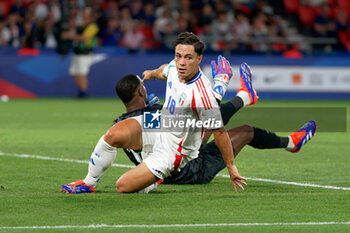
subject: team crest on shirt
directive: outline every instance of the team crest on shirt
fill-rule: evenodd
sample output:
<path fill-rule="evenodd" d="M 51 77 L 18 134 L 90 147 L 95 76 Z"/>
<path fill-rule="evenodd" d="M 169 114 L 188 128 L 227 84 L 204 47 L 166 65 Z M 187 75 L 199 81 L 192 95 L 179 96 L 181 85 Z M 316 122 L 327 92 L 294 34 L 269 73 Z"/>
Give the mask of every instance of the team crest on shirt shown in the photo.
<path fill-rule="evenodd" d="M 187 97 L 185 93 L 183 92 L 180 96 L 179 101 L 178 102 L 181 107 L 183 105 L 186 98 Z"/>

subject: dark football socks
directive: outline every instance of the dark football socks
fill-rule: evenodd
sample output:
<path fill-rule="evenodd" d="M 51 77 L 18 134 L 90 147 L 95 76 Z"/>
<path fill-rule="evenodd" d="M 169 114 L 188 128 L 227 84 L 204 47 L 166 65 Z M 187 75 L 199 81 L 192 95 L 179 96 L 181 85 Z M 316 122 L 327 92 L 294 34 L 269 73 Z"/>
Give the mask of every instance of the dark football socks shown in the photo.
<path fill-rule="evenodd" d="M 232 116 L 241 108 L 243 107 L 243 102 L 241 98 L 237 96 L 225 103 L 220 105 L 220 109 L 224 125 L 226 125 L 229 121 Z"/>
<path fill-rule="evenodd" d="M 281 148 L 286 148 L 290 139 L 287 137 L 282 137 L 278 136 L 274 133 L 267 130 L 253 127 L 254 129 L 254 135 L 253 140 L 248 144 L 251 146 L 258 149 L 262 149 Z"/>

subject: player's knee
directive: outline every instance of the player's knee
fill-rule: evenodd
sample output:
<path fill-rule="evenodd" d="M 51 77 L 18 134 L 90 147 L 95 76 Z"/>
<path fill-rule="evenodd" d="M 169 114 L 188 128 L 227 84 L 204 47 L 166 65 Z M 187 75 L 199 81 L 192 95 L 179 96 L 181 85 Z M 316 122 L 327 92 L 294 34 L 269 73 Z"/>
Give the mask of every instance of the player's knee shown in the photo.
<path fill-rule="evenodd" d="M 127 192 L 126 188 L 126 184 L 124 180 L 124 179 L 119 178 L 116 182 L 116 192 L 119 193 L 125 193 Z"/>
<path fill-rule="evenodd" d="M 119 135 L 119 133 L 112 129 L 108 130 L 104 136 L 104 138 L 105 142 L 112 146 L 119 148 L 121 148 L 121 141 Z"/>

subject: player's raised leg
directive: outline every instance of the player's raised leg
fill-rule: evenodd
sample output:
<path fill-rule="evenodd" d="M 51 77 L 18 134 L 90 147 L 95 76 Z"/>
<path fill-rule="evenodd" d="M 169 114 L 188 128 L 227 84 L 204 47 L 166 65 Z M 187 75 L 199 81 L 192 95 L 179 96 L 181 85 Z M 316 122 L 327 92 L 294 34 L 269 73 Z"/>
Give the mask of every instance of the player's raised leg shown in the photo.
<path fill-rule="evenodd" d="M 241 97 L 245 106 L 247 105 L 251 105 L 255 104 L 258 100 L 258 97 L 256 92 L 252 84 L 252 72 L 248 64 L 243 62 L 240 66 L 240 75 L 241 79 L 240 82 L 240 86 L 238 90 L 237 96 Z"/>
<path fill-rule="evenodd" d="M 226 125 L 234 114 L 240 109 L 244 106 L 249 105 L 255 104 L 258 100 L 258 97 L 256 92 L 252 84 L 252 73 L 249 66 L 245 63 L 242 63 L 240 67 L 240 72 L 241 78 L 239 90 L 236 96 L 232 99 L 223 104 L 220 105 L 220 109 L 224 125 Z M 212 63 L 213 65 L 213 60 Z"/>
<path fill-rule="evenodd" d="M 257 149 L 266 149 L 283 148 L 294 153 L 300 151 L 303 145 L 309 141 L 314 136 L 316 129 L 316 121 L 310 121 L 305 124 L 297 131 L 286 137 L 279 136 L 275 133 L 268 130 L 255 127 L 249 125 L 245 125 L 233 128 L 228 131 L 231 141 L 235 151 L 235 157 L 239 153 L 242 148 L 247 144 Z"/>
<path fill-rule="evenodd" d="M 287 150 L 293 153 L 299 152 L 304 144 L 306 144 L 315 134 L 317 127 L 317 125 L 315 121 L 311 120 L 302 126 L 297 132 L 293 132 L 289 137 L 289 143 L 286 149 Z"/>

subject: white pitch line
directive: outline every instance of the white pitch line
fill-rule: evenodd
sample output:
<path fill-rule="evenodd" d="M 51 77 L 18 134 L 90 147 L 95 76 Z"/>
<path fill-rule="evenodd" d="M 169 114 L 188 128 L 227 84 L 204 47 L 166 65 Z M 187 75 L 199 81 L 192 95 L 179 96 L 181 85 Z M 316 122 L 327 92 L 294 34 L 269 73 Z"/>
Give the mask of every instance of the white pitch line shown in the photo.
<path fill-rule="evenodd" d="M 9 227 L 11 226 L 0 227 L 0 230 L 18 230 L 39 229 L 78 229 L 101 228 L 176 228 L 199 227 L 232 227 L 237 226 L 235 227 L 246 226 L 304 226 L 327 225 L 350 225 L 350 222 L 294 222 L 290 223 L 284 222 L 286 223 L 228 223 L 206 224 L 175 224 L 153 225 L 109 225 L 105 224 L 89 225 L 69 225 L 47 226 L 19 226 Z"/>
<path fill-rule="evenodd" d="M 350 191 L 350 187 L 342 187 L 325 185 L 321 185 L 305 183 L 292 182 L 288 181 L 283 181 L 268 179 L 249 177 L 245 177 L 249 180 L 271 183 L 290 185 L 306 187 L 321 188 L 326 189 L 341 190 Z M 0 151 L 0 156 L 5 156 L 23 158 L 31 158 L 43 160 L 59 161 L 66 162 L 78 163 L 85 164 L 89 164 L 89 161 L 82 160 L 78 160 L 59 158 L 43 156 L 30 155 L 24 154 L 13 154 L 5 153 Z M 131 168 L 135 167 L 134 165 L 114 164 L 111 165 L 114 167 Z M 217 176 L 228 178 L 229 178 L 229 175 L 218 174 Z"/>
<path fill-rule="evenodd" d="M 42 160 L 58 161 L 67 162 L 78 163 L 85 164 L 89 164 L 89 161 L 82 160 L 78 160 L 59 158 L 43 156 L 40 156 L 24 154 L 12 154 L 0 152 L 0 156 L 5 156 L 23 158 L 32 158 Z M 136 166 L 130 165 L 116 164 L 112 164 L 112 166 L 116 167 L 131 168 L 135 167 Z"/>
<path fill-rule="evenodd" d="M 246 177 L 249 180 L 265 182 L 272 183 L 282 184 L 299 186 L 308 187 L 322 188 L 326 189 L 343 190 L 350 191 L 350 188 L 348 187 L 339 187 L 335 186 L 321 185 L 305 183 L 291 182 L 287 181 L 283 181 L 267 179 L 260 178 Z M 231 177 L 229 175 L 225 175 L 219 174 L 217 175 L 222 177 L 229 178 Z"/>

